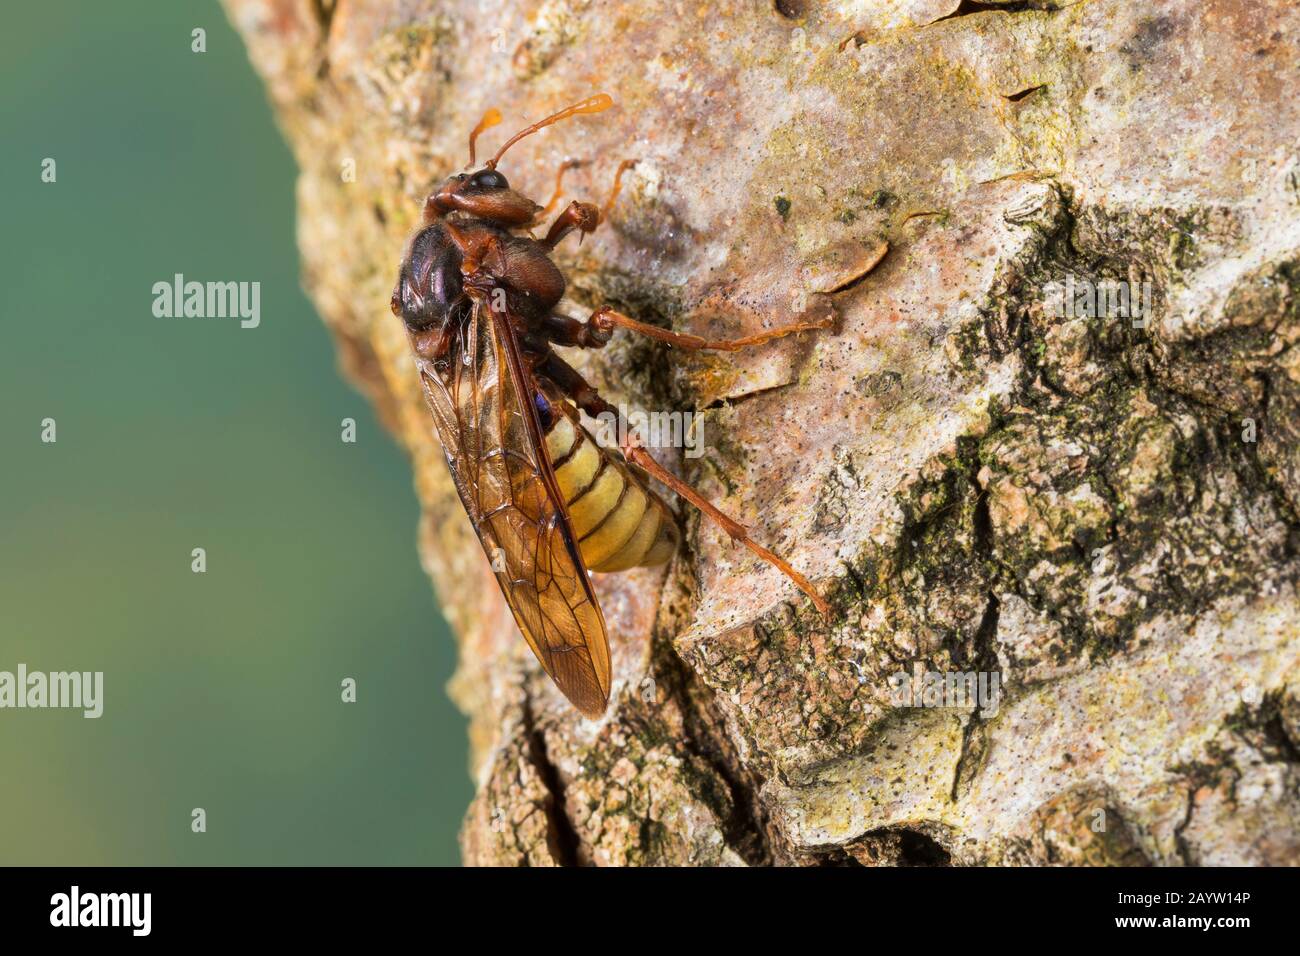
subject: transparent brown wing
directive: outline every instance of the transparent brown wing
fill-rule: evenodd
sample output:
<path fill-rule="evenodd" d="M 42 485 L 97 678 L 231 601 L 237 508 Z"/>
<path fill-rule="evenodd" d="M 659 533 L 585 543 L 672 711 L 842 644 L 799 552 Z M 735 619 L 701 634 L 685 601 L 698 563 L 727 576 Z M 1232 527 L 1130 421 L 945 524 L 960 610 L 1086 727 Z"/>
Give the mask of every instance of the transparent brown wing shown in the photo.
<path fill-rule="evenodd" d="M 597 717 L 606 709 L 610 685 L 610 660 L 605 625 L 573 533 L 543 440 L 531 378 L 523 364 L 508 318 L 476 304 L 468 324 L 453 342 L 445 365 L 416 358 L 424 389 L 460 497 L 489 558 L 506 599 L 523 634 L 546 672 L 571 702 L 586 716 Z"/>

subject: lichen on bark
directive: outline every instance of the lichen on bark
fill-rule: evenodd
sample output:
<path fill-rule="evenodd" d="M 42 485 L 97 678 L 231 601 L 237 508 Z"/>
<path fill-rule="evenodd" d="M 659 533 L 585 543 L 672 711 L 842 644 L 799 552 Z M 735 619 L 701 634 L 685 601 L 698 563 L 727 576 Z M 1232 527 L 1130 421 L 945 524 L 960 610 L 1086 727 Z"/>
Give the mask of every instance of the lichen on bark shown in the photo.
<path fill-rule="evenodd" d="M 490 864 L 1300 863 L 1300 607 L 1295 588 L 1300 539 L 1300 102 L 1295 98 L 1300 11 L 1282 0 L 966 4 L 953 0 L 852 0 L 790 4 L 502 0 L 489 15 L 458 0 L 226 0 L 302 169 L 298 192 L 305 284 L 337 338 L 343 363 L 409 450 L 423 508 L 420 553 L 461 643 L 453 696 L 470 717 L 476 796 L 462 831 L 466 862 Z M 621 158 L 639 158 L 607 228 L 560 255 L 575 313 L 605 302 L 650 321 L 701 334 L 749 335 L 829 300 L 838 316 L 834 332 L 714 360 L 624 340 L 579 361 L 611 400 L 702 415 L 705 455 L 664 458 L 822 586 L 836 610 L 824 620 L 783 580 L 687 513 L 685 548 L 669 568 L 599 578 L 617 676 L 609 715 L 593 723 L 572 712 L 528 658 L 448 481 L 399 329 L 385 308 L 398 254 L 429 187 L 465 162 L 465 135 L 488 105 L 522 123 L 601 88 L 614 94 L 617 110 L 522 141 L 505 169 L 514 185 L 544 200 L 563 158 L 590 160 L 565 182 L 573 195 L 602 196 Z M 914 670 L 999 674 L 997 706 L 902 707 L 894 678 Z M 1146 319 L 1062 314 L 1051 289 L 1151 285 Z"/>

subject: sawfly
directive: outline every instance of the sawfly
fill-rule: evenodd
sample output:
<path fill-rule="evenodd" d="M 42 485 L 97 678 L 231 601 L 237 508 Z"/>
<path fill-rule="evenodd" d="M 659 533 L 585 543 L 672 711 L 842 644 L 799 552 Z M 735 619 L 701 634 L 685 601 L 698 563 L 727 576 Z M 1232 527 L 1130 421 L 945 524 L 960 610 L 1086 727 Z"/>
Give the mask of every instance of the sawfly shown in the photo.
<path fill-rule="evenodd" d="M 578 415 L 620 415 L 552 347 L 602 348 L 618 326 L 684 349 L 737 350 L 785 335 L 827 327 L 830 320 L 792 324 L 744 339 L 714 340 L 668 331 L 601 307 L 584 322 L 556 312 L 567 282 L 549 256 L 569 233 L 590 234 L 602 222 L 602 209 L 590 203 L 571 201 L 539 239 L 532 235 L 561 197 L 560 179 L 573 162 L 561 166 L 554 195 L 545 209 L 514 189 L 497 167 L 504 154 L 521 139 L 571 116 L 601 112 L 614 104 L 603 92 L 559 111 L 513 135 L 481 168 L 475 169 L 475 143 L 480 133 L 501 121 L 500 111 L 490 109 L 469 136 L 469 171 L 448 177 L 425 201 L 422 224 L 406 245 L 390 307 L 406 326 L 422 385 L 457 491 L 523 635 L 548 675 L 578 710 L 594 719 L 605 712 L 612 681 L 606 626 L 587 570 L 608 572 L 665 563 L 676 552 L 680 535 L 674 513 L 649 483 L 650 475 L 701 510 L 730 536 L 778 568 L 826 614 L 829 609 L 815 588 L 785 561 L 751 539 L 747 530 L 656 463 L 635 434 L 622 427 L 619 453 L 599 446 Z M 603 212 L 607 216 L 630 160 L 620 165 Z"/>

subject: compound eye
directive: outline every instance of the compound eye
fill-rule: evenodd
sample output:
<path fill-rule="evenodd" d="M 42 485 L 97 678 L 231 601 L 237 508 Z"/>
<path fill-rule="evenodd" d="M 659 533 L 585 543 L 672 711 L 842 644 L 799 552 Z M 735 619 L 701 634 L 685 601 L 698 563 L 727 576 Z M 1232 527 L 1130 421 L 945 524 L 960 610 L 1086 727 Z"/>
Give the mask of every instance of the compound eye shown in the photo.
<path fill-rule="evenodd" d="M 509 189 L 509 184 L 505 177 L 494 169 L 483 169 L 473 174 L 468 185 L 476 189 Z"/>

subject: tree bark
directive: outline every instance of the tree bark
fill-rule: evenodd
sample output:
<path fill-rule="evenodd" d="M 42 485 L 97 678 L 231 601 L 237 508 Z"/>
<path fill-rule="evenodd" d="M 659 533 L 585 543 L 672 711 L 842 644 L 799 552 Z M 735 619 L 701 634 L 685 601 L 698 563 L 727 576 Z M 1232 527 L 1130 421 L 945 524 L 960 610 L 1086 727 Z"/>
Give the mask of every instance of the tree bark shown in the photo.
<path fill-rule="evenodd" d="M 301 167 L 298 195 L 305 285 L 337 338 L 343 363 L 409 450 L 423 511 L 419 550 L 461 646 L 452 695 L 469 717 L 476 796 L 463 825 L 463 854 L 469 864 L 1300 863 L 1300 452 L 1300 98 L 1300 9 L 1286 1 L 971 3 L 966 0 L 715 2 L 556 0 L 226 0 Z M 564 157 L 588 159 L 565 180 L 571 197 L 599 200 L 621 158 L 638 158 L 607 227 L 559 252 L 576 316 L 604 302 L 647 321 L 714 337 L 754 334 L 829 301 L 836 329 L 717 359 L 677 353 L 620 335 L 605 351 L 575 357 L 608 398 L 634 408 L 699 412 L 705 454 L 662 458 L 821 586 L 836 610 L 826 621 L 780 576 L 688 513 L 684 549 L 668 568 L 597 577 L 616 674 L 608 716 L 583 720 L 544 678 L 521 640 L 452 489 L 400 328 L 386 307 L 401 249 L 432 186 L 466 162 L 466 135 L 489 105 L 507 118 L 484 142 L 601 89 L 619 106 L 521 141 L 501 167 L 515 187 L 544 202 Z M 924 675 L 997 675 L 1001 696 L 970 699 Z M 1141 315 L 1115 314 L 1124 289 Z"/>

